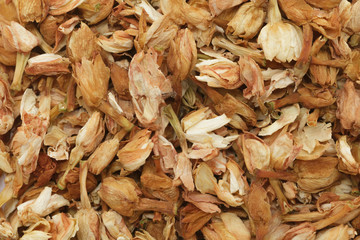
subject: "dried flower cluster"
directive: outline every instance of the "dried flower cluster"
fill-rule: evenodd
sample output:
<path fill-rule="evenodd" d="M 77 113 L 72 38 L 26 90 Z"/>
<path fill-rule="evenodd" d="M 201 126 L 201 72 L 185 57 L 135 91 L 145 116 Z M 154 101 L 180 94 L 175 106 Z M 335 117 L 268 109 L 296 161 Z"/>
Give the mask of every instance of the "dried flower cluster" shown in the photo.
<path fill-rule="evenodd" d="M 178 239 L 233 240 L 296 240 L 360 239 L 360 145 L 360 1 L 338 0 L 0 0 L 0 169 L 2 187 L 0 193 L 0 239 L 109 240 L 174 240 Z"/>

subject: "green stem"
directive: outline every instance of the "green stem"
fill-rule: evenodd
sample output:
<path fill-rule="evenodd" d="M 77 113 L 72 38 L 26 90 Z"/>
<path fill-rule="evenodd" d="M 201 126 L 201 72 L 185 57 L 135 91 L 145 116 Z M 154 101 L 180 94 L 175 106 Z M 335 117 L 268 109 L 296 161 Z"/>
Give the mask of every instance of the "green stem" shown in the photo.
<path fill-rule="evenodd" d="M 109 116 L 118 124 L 126 130 L 129 131 L 133 128 L 134 125 L 127 119 L 119 113 L 107 102 L 102 102 L 99 106 L 98 108 L 103 112 Z"/>
<path fill-rule="evenodd" d="M 22 79 L 25 67 L 30 56 L 30 53 L 22 53 L 18 52 L 17 55 L 16 59 L 16 63 L 13 81 L 10 87 L 11 90 L 13 90 L 17 92 L 21 90 L 22 83 Z"/>
<path fill-rule="evenodd" d="M 78 146 L 76 146 L 71 152 L 67 167 L 64 174 L 62 176 L 59 180 L 57 185 L 59 189 L 64 190 L 66 186 L 66 178 L 68 174 L 79 162 L 82 158 L 84 154 L 82 147 Z"/>
<path fill-rule="evenodd" d="M 168 106 L 164 107 L 163 111 L 165 115 L 169 120 L 179 140 L 181 148 L 184 153 L 187 153 L 188 148 L 186 139 L 185 134 L 182 130 L 180 122 L 171 105 L 166 105 Z"/>

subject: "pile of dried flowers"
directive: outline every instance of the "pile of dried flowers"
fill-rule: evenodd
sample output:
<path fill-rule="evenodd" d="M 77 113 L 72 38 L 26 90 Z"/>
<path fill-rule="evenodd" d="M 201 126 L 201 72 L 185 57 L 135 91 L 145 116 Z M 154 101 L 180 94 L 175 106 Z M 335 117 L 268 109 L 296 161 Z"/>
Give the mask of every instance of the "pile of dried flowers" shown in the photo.
<path fill-rule="evenodd" d="M 360 1 L 335 0 L 50 0 L 0 0 L 0 168 L 5 184 L 0 194 L 0 239 L 43 239 L 164 240 L 185 239 L 228 240 L 353 239 L 360 229 L 360 194 L 359 190 L 360 154 Z"/>

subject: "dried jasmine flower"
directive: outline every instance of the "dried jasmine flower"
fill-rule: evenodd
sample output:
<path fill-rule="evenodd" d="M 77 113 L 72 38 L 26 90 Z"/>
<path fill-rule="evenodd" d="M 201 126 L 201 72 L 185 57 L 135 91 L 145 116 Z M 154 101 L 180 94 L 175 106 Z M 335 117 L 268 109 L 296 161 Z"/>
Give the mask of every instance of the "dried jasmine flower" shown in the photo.
<path fill-rule="evenodd" d="M 0 4 L 0 201 L 0 239 L 161 240 L 191 239 L 222 240 L 358 239 L 360 228 L 359 176 L 360 172 L 360 110 L 360 34 L 360 1 L 336 0 L 124 0 L 2 0 Z"/>

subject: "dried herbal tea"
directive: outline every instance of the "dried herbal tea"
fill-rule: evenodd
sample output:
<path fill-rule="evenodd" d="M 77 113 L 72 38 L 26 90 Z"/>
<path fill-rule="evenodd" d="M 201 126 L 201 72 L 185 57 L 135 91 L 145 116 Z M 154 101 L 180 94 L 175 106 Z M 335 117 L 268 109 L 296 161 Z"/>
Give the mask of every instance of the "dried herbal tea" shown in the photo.
<path fill-rule="evenodd" d="M 360 1 L 340 0 L 0 0 L 0 239 L 109 240 L 196 240 L 296 240 L 360 239 L 360 101 Z"/>

